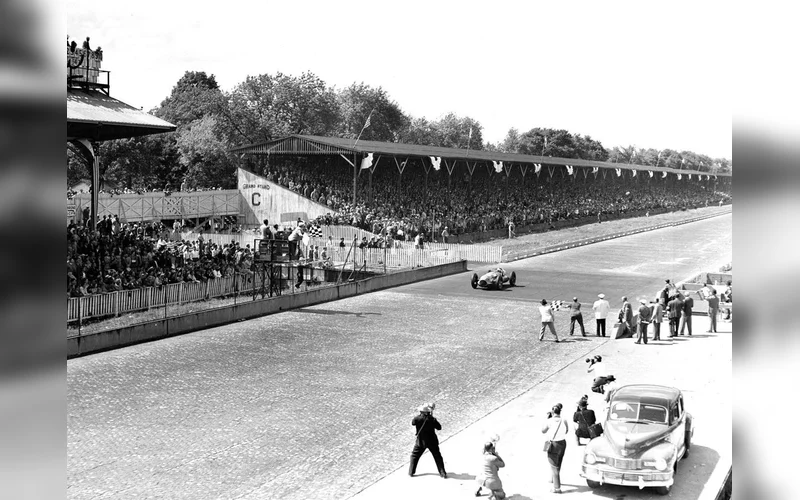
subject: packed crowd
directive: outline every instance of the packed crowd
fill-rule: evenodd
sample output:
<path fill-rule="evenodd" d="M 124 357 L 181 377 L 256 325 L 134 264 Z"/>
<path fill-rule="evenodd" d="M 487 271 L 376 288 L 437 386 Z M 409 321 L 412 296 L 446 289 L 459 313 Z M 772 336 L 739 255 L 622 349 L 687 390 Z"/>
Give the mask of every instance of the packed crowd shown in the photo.
<path fill-rule="evenodd" d="M 181 227 L 177 222 L 171 229 L 158 222 L 139 224 L 120 224 L 118 219 L 103 218 L 94 232 L 86 227 L 70 224 L 67 228 L 67 289 L 69 297 L 74 297 L 183 282 L 195 282 L 231 276 L 235 273 L 250 273 L 253 257 L 249 244 L 243 248 L 237 243 L 221 245 L 206 242 L 201 238 L 196 241 L 180 241 Z"/>
<path fill-rule="evenodd" d="M 439 234 L 445 226 L 452 235 L 505 228 L 511 223 L 518 226 L 536 223 L 551 223 L 563 220 L 624 214 L 629 212 L 662 209 L 672 210 L 716 204 L 730 197 L 725 193 L 714 192 L 699 183 L 686 183 L 678 189 L 660 182 L 603 180 L 544 183 L 544 176 L 539 182 L 529 179 L 525 183 L 477 171 L 472 178 L 454 176 L 448 183 L 448 175 L 440 172 L 428 177 L 407 175 L 399 184 L 396 171 L 388 168 L 377 169 L 373 177 L 371 194 L 364 174 L 359 180 L 358 204 L 352 205 L 352 172 L 347 169 L 322 166 L 295 165 L 291 167 L 279 167 L 266 173 L 267 179 L 331 208 L 331 213 L 316 220 L 321 225 L 348 224 L 379 234 L 385 229 L 394 238 L 411 240 L 419 232 Z"/>

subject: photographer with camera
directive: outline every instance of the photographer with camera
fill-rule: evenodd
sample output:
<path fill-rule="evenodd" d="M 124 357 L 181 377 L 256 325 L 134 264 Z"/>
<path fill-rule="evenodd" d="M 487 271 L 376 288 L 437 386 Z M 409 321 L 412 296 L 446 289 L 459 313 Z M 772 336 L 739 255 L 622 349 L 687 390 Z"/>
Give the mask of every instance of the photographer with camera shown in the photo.
<path fill-rule="evenodd" d="M 575 432 L 576 438 L 576 442 L 580 447 L 582 438 L 592 439 L 599 436 L 602 432 L 602 427 L 596 423 L 596 416 L 594 411 L 588 408 L 588 395 L 585 395 L 579 400 L 576 411 L 573 416 L 573 421 L 578 425 Z"/>
<path fill-rule="evenodd" d="M 568 422 L 560 417 L 563 406 L 559 403 L 552 408 L 552 411 L 547 413 L 547 419 L 542 428 L 542 433 L 547 434 L 549 438 L 544 444 L 544 450 L 547 454 L 548 461 L 551 469 L 553 486 L 552 493 L 561 493 L 560 471 L 566 448 L 566 437 L 569 431 Z"/>
<path fill-rule="evenodd" d="M 439 449 L 439 442 L 436 434 L 436 430 L 441 430 L 441 425 L 432 413 L 435 408 L 435 403 L 429 403 L 419 407 L 419 415 L 413 418 L 411 424 L 416 427 L 416 439 L 414 447 L 412 451 L 409 470 L 409 476 L 414 476 L 418 462 L 425 450 L 428 449 L 433 457 L 437 467 L 440 476 L 446 479 L 447 477 L 442 456 Z"/>
<path fill-rule="evenodd" d="M 594 373 L 593 385 L 591 386 L 591 391 L 596 393 L 603 394 L 605 385 L 608 381 L 608 377 L 607 366 L 602 361 L 602 356 L 596 355 L 592 358 L 586 358 L 585 362 L 591 364 L 587 370 L 587 373 Z"/>
<path fill-rule="evenodd" d="M 503 500 L 506 496 L 503 486 L 498 474 L 498 469 L 504 467 L 505 463 L 496 450 L 496 439 L 485 443 L 483 447 L 482 466 L 481 471 L 476 478 L 479 484 L 477 491 L 475 492 L 475 496 L 480 496 L 482 488 L 490 490 L 489 500 Z"/>

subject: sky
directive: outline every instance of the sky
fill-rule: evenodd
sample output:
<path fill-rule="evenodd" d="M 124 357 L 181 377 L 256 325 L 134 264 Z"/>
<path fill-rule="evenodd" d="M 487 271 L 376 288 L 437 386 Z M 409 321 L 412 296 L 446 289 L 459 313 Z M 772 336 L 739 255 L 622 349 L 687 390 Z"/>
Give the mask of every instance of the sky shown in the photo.
<path fill-rule="evenodd" d="M 214 74 L 222 89 L 228 92 L 250 75 L 313 72 L 331 86 L 342 88 L 356 82 L 384 88 L 408 115 L 434 120 L 450 112 L 480 121 L 485 142 L 501 142 L 511 127 L 523 132 L 535 127 L 560 128 L 598 140 L 606 146 L 688 150 L 718 158 L 732 158 L 730 66 L 732 62 L 730 18 L 724 2 L 481 1 L 409 1 L 385 3 L 349 0 L 292 2 L 228 0 L 224 2 L 153 0 L 66 0 L 67 35 L 80 44 L 89 35 L 92 48 L 103 47 L 103 69 L 111 70 L 111 96 L 147 111 L 159 105 L 186 70 Z"/>

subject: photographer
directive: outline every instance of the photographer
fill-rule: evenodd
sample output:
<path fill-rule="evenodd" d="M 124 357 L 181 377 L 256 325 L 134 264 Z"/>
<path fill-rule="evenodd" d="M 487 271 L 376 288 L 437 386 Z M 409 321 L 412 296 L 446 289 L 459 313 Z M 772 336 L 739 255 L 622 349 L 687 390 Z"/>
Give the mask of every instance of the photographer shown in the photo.
<path fill-rule="evenodd" d="M 436 430 L 441 430 L 441 425 L 432 414 L 435 407 L 435 403 L 424 404 L 419 409 L 420 414 L 413 418 L 411 424 L 416 427 L 416 439 L 414 447 L 412 451 L 409 472 L 409 476 L 414 476 L 418 462 L 425 450 L 428 449 L 433 457 L 441 477 L 446 479 L 447 477 L 442 456 L 440 452 L 438 438 L 436 434 Z"/>
<path fill-rule="evenodd" d="M 605 385 L 608 381 L 608 374 L 606 365 L 602 361 L 602 356 L 597 355 L 592 358 L 588 358 L 584 361 L 591 364 L 590 365 L 586 373 L 594 373 L 593 384 L 591 388 L 592 392 L 603 394 Z"/>
<path fill-rule="evenodd" d="M 504 467 L 505 463 L 496 450 L 496 446 L 495 442 L 491 441 L 484 444 L 482 462 L 482 469 L 476 479 L 479 484 L 478 490 L 475 492 L 475 496 L 480 496 L 482 487 L 490 490 L 489 500 L 503 500 L 506 496 L 503 486 L 498 474 L 498 469 Z"/>
<path fill-rule="evenodd" d="M 588 396 L 584 395 L 579 401 L 576 411 L 573 416 L 573 420 L 577 425 L 575 432 L 577 445 L 581 445 L 580 439 L 582 438 L 593 439 L 589 429 L 596 424 L 596 416 L 594 411 L 588 408 Z"/>
<path fill-rule="evenodd" d="M 548 435 L 548 441 L 545 442 L 545 449 L 552 474 L 552 480 L 553 486 L 552 493 L 561 493 L 560 471 L 566 448 L 566 437 L 569 430 L 567 421 L 561 418 L 561 413 L 563 405 L 559 403 L 552 408 L 552 411 L 547 413 L 547 419 L 542 428 L 542 433 Z"/>

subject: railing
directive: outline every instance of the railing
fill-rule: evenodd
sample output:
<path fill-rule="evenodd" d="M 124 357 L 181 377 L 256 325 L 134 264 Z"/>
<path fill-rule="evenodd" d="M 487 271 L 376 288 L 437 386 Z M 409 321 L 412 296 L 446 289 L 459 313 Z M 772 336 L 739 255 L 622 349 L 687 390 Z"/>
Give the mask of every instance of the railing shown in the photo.
<path fill-rule="evenodd" d="M 160 287 L 150 287 L 106 293 L 68 299 L 68 322 L 119 315 L 127 313 L 174 305 L 230 295 L 252 292 L 254 287 L 254 278 L 252 274 L 239 274 L 231 277 L 214 279 L 203 282 L 184 282 L 164 285 Z"/>
<path fill-rule="evenodd" d="M 203 282 L 184 282 L 164 285 L 160 287 L 150 287 L 91 295 L 68 299 L 68 322 L 115 316 L 135 312 L 234 295 L 248 296 L 263 289 L 264 284 L 257 273 L 239 273 L 231 277 L 213 279 Z M 354 249 L 356 253 L 350 255 L 346 264 L 347 249 L 336 248 L 329 269 L 344 269 L 343 275 L 348 276 L 353 267 L 362 268 L 366 262 L 368 269 L 373 272 L 432 266 L 461 260 L 460 251 L 447 249 L 428 249 L 422 250 L 410 248 L 376 249 Z M 317 260 L 313 266 L 306 264 L 303 272 L 306 285 L 314 279 L 319 283 L 324 283 L 326 272 Z M 286 267 L 281 267 L 280 278 L 292 293 L 305 291 L 290 285 L 296 278 L 296 273 L 289 272 Z"/>

